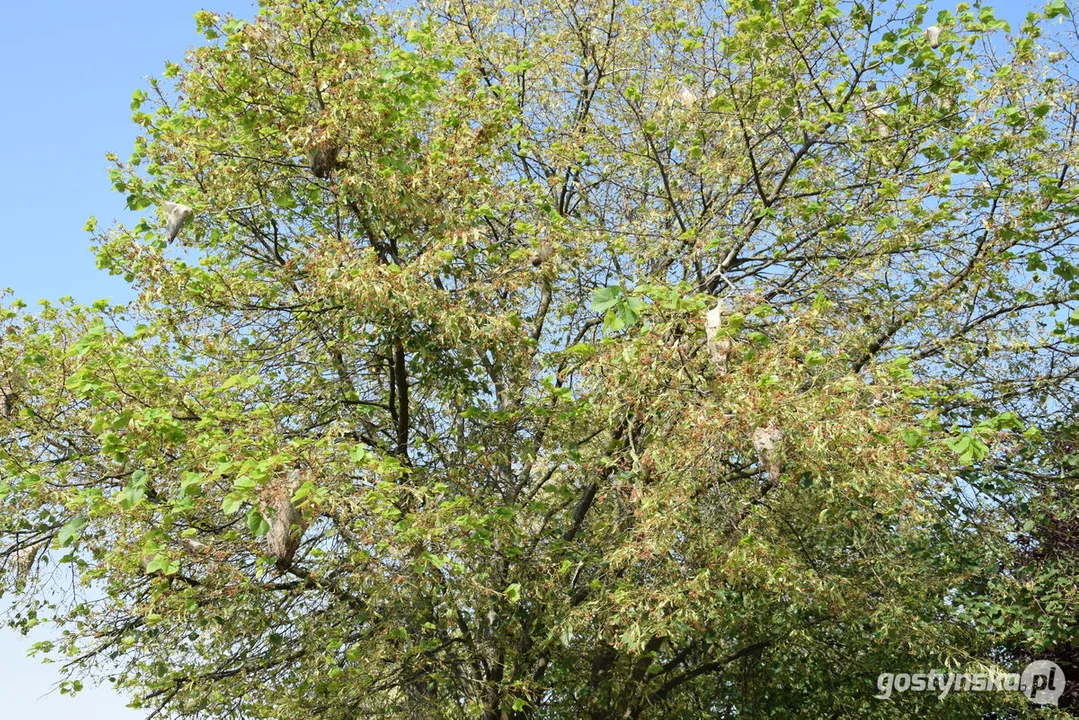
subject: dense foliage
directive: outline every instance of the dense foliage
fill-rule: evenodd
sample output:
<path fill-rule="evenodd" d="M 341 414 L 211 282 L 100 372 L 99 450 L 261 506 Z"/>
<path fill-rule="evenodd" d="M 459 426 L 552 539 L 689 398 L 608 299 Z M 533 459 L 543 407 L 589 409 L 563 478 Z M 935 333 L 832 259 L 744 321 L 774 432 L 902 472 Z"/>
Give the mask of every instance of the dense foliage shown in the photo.
<path fill-rule="evenodd" d="M 129 279 L 139 298 L 126 306 L 6 303 L 1 316 L 0 527 L 13 626 L 63 629 L 39 648 L 68 659 L 72 690 L 85 673 L 107 675 L 140 706 L 166 715 L 224 718 L 593 718 L 1023 716 L 1036 710 L 1020 693 L 910 693 L 877 700 L 877 673 L 1021 668 L 1028 659 L 1077 657 L 1075 398 L 1079 333 L 1076 26 L 1059 0 L 1017 29 L 966 3 L 930 17 L 926 6 L 808 0 L 703 2 L 487 0 L 385 10 L 330 0 L 265 0 L 254 22 L 199 13 L 206 41 L 133 98 L 141 135 L 128 162 L 116 161 L 111 180 L 133 210 L 159 208 L 133 227 L 90 226 L 100 267 Z"/>

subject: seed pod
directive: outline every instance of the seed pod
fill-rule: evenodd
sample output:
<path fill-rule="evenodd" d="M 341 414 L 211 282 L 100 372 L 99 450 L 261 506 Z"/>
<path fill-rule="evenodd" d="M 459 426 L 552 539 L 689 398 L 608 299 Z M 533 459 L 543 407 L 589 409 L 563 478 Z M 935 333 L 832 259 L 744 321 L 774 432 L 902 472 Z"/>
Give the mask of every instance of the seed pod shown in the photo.
<path fill-rule="evenodd" d="M 757 454 L 758 458 L 768 477 L 771 482 L 778 481 L 782 472 L 783 454 L 783 431 L 771 424 L 766 427 L 759 427 L 754 430 L 751 438 L 753 447 Z"/>
<path fill-rule="evenodd" d="M 942 29 L 938 26 L 934 25 L 927 28 L 924 33 L 925 38 L 930 47 L 935 49 L 939 46 Z"/>
<path fill-rule="evenodd" d="M 166 217 L 166 228 L 167 238 L 169 242 L 173 241 L 178 235 L 182 227 L 193 215 L 193 211 L 191 207 L 181 204 L 165 201 L 160 205 Z"/>

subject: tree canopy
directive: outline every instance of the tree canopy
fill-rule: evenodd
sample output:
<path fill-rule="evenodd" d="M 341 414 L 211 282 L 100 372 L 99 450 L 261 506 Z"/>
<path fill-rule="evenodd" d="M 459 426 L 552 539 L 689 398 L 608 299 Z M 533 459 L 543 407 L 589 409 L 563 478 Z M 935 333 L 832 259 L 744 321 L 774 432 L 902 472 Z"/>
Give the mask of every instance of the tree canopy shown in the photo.
<path fill-rule="evenodd" d="M 38 650 L 65 660 L 72 692 L 86 675 L 105 676 L 155 716 L 221 718 L 348 718 L 1051 717 L 1068 709 L 1041 711 L 1019 693 L 909 693 L 876 699 L 879 672 L 1018 670 L 1029 658 L 1055 658 L 1078 683 L 1077 508 L 1079 433 L 1074 420 L 1079 334 L 1076 23 L 1061 0 L 1012 28 L 978 3 L 930 14 L 927 5 L 825 0 L 426 2 L 391 8 L 331 0 L 264 0 L 252 22 L 201 11 L 195 18 L 206 41 L 135 94 L 131 106 L 141 131 L 129 160 L 110 155 L 112 184 L 144 218 L 132 226 L 88 224 L 100 268 L 128 279 L 138 296 L 130 304 L 45 302 L 35 311 L 8 295 L 0 312 L 0 542 L 12 627 L 58 629 Z"/>

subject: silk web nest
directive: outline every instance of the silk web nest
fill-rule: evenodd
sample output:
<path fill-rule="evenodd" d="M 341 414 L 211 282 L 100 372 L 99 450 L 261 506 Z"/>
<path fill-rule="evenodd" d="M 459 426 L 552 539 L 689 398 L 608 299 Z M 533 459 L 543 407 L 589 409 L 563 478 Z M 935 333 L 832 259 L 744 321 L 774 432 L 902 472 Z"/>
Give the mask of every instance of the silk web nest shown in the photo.
<path fill-rule="evenodd" d="M 290 567 L 306 527 L 303 514 L 293 500 L 293 496 L 306 479 L 303 471 L 295 469 L 269 483 L 264 490 L 261 511 L 269 526 L 265 539 L 268 552 L 277 558 L 276 567 L 283 572 Z"/>

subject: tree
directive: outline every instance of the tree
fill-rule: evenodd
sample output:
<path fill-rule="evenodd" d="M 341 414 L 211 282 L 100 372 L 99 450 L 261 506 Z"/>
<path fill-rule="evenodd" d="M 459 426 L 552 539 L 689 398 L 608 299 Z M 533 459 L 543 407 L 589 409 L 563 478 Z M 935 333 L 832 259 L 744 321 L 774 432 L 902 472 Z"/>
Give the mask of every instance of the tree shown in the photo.
<path fill-rule="evenodd" d="M 993 668 L 1075 637 L 1076 595 L 1059 572 L 1040 625 L 986 621 L 1022 609 L 1016 594 L 1051 503 L 1060 510 L 1077 477 L 1064 419 L 1074 412 L 1079 288 L 1076 249 L 1074 26 L 1067 7 L 1055 2 L 1007 39 L 991 10 L 962 4 L 929 20 L 926 7 L 832 2 L 473 2 L 384 10 L 326 0 L 265 1 L 255 22 L 197 14 L 206 41 L 133 98 L 134 119 L 145 131 L 111 178 L 132 209 L 166 208 L 130 228 L 90 226 L 100 267 L 130 281 L 139 298 L 126 306 L 6 303 L 0 366 L 18 372 L 20 392 L 0 420 L 0 519 L 16 628 L 53 623 L 67 632 L 40 648 L 67 657 L 71 674 L 105 673 L 153 714 L 230 718 L 483 717 L 960 717 L 1034 710 L 1019 693 L 912 693 L 876 700 L 878 673 Z M 1071 544 L 1043 554 L 1058 571 L 1076 562 Z M 923 33 L 933 23 L 942 31 L 934 48 Z"/>

